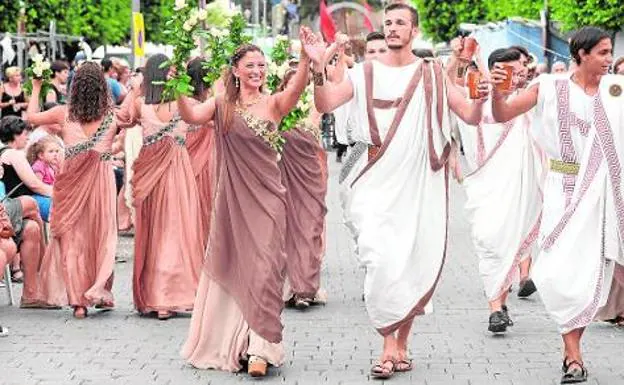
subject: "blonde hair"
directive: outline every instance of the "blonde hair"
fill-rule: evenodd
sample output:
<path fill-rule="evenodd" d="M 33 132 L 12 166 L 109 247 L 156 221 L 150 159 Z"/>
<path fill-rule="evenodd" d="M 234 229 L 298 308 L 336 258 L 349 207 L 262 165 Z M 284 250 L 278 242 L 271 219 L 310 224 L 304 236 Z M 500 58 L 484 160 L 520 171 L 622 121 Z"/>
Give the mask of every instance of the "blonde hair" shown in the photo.
<path fill-rule="evenodd" d="M 50 145 L 55 145 L 62 149 L 61 142 L 60 144 L 59 139 L 52 135 L 46 135 L 35 142 L 28 148 L 27 153 L 27 158 L 28 162 L 32 165 L 36 161 L 38 160 L 39 154 L 43 153 Z"/>
<path fill-rule="evenodd" d="M 21 69 L 19 67 L 14 66 L 6 68 L 5 72 L 6 80 L 11 77 L 17 74 L 19 74 L 21 73 Z"/>

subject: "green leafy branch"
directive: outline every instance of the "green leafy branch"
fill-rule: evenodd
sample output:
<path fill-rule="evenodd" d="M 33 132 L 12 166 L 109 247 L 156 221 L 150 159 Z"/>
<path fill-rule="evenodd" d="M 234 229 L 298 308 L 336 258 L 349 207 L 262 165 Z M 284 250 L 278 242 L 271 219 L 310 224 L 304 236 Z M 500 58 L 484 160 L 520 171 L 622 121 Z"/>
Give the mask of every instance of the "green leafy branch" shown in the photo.
<path fill-rule="evenodd" d="M 229 18 L 229 21 L 226 29 L 211 28 L 210 30 L 199 32 L 205 38 L 206 44 L 206 53 L 208 60 L 204 63 L 203 68 L 207 70 L 207 73 L 203 80 L 209 87 L 213 86 L 220 77 L 230 61 L 230 59 L 234 53 L 241 45 L 248 44 L 252 41 L 252 37 L 246 34 L 247 23 L 244 17 L 240 14 L 235 14 Z"/>
<path fill-rule="evenodd" d="M 175 12 L 173 13 L 172 18 L 165 23 L 165 30 L 163 33 L 168 43 L 174 45 L 174 49 L 172 58 L 161 65 L 161 68 L 172 68 L 173 75 L 168 77 L 167 81 L 164 83 L 163 100 L 173 100 L 182 95 L 191 95 L 194 89 L 191 83 L 191 77 L 187 74 L 186 65 L 192 51 L 196 48 L 195 35 L 200 26 L 200 22 L 206 20 L 207 16 L 207 11 L 191 7 L 184 2 L 176 2 Z"/>

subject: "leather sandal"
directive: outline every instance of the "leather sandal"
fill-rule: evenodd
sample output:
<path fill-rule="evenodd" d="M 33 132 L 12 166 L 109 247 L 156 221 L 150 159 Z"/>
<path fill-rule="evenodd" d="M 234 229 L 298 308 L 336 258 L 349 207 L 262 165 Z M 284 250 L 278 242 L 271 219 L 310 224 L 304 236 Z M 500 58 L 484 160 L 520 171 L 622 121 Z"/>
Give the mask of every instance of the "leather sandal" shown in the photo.
<path fill-rule="evenodd" d="M 408 359 L 400 359 L 402 360 L 398 360 L 395 364 L 395 372 L 405 372 L 412 371 L 413 369 L 413 365 L 412 360 Z"/>
<path fill-rule="evenodd" d="M 387 379 L 391 378 L 394 374 L 396 366 L 394 360 L 390 359 L 387 359 L 375 365 L 371 368 L 371 376 L 374 378 L 383 379 Z M 390 362 L 390 366 L 386 365 Z"/>
<path fill-rule="evenodd" d="M 561 379 L 561 384 L 570 384 L 586 382 L 587 380 L 588 373 L 585 367 L 578 361 L 574 360 L 569 362 L 564 362 L 564 366 L 567 366 L 567 370 L 563 375 Z"/>

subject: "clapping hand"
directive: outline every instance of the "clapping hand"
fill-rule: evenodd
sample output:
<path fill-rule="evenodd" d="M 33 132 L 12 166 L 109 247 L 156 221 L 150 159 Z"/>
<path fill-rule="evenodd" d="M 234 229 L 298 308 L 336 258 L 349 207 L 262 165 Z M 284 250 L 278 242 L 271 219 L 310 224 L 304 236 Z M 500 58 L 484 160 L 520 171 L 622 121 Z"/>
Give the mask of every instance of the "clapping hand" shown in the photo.
<path fill-rule="evenodd" d="M 302 44 L 303 52 L 308 56 L 315 66 L 321 67 L 325 64 L 324 60 L 326 56 L 327 48 L 325 44 L 321 38 L 313 33 L 308 27 L 302 26 L 300 29 L 300 39 Z"/>

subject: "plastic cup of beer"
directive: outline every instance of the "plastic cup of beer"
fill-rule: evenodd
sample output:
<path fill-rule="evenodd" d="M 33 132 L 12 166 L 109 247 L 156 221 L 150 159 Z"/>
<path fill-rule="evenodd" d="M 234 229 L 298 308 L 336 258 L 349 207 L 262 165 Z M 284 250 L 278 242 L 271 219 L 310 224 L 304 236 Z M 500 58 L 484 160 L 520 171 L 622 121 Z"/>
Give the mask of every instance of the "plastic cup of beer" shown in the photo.
<path fill-rule="evenodd" d="M 474 55 L 475 52 L 478 44 L 476 39 L 472 37 L 468 37 L 463 39 L 463 49 L 460 55 L 460 59 L 466 61 L 470 61 Z"/>
<path fill-rule="evenodd" d="M 480 97 L 479 89 L 478 89 L 481 78 L 481 73 L 478 71 L 473 69 L 468 71 L 467 78 L 467 83 L 469 94 L 470 99 L 479 99 Z"/>
<path fill-rule="evenodd" d="M 503 69 L 506 73 L 506 77 L 504 81 L 503 82 L 496 85 L 497 90 L 502 91 L 510 91 L 512 90 L 513 78 L 513 66 L 508 64 L 502 64 L 501 69 Z"/>

